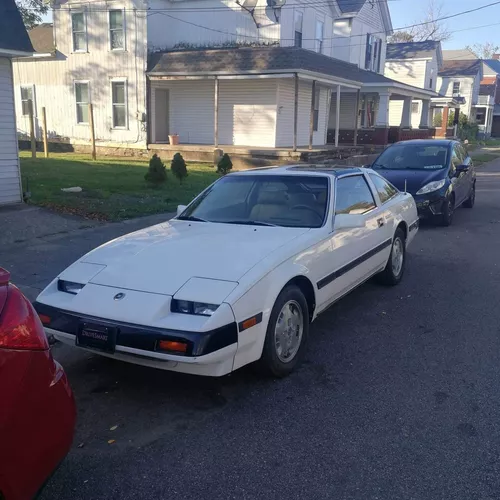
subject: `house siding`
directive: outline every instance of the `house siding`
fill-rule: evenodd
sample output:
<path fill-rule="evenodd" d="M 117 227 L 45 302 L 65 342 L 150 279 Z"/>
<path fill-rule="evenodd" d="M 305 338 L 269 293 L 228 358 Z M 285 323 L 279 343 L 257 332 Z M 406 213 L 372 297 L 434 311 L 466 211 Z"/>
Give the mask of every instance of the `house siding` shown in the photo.
<path fill-rule="evenodd" d="M 276 138 L 276 147 L 290 147 L 293 145 L 294 113 L 294 102 L 295 84 L 292 78 L 280 80 L 278 84 L 278 112 Z M 303 147 L 309 144 L 311 101 L 312 82 L 299 81 L 298 110 L 297 145 Z M 326 142 L 326 134 L 328 115 L 328 102 L 330 90 L 324 87 L 316 86 L 320 93 L 319 100 L 318 130 L 313 133 L 313 145 L 324 145 Z"/>
<path fill-rule="evenodd" d="M 389 78 L 393 79 L 400 82 L 420 88 L 427 88 L 426 83 L 427 67 L 428 61 L 424 60 L 390 60 L 386 62 L 385 67 L 384 75 Z"/>
<path fill-rule="evenodd" d="M 22 202 L 21 193 L 19 162 L 18 153 L 13 92 L 13 83 L 11 62 L 9 59 L 0 57 L 0 205 L 10 203 Z"/>
<path fill-rule="evenodd" d="M 55 58 L 35 59 L 18 59 L 14 61 L 15 98 L 18 112 L 17 127 L 21 135 L 29 135 L 29 118 L 21 114 L 21 85 L 34 85 L 35 127 L 37 138 L 41 140 L 41 108 L 46 107 L 49 138 L 70 138 L 72 142 L 89 142 L 91 130 L 87 124 L 77 124 L 74 82 L 88 80 L 90 88 L 90 99 L 94 106 L 95 137 L 103 146 L 107 143 L 144 146 L 146 142 L 146 131 L 142 119 L 146 111 L 145 75 L 146 65 L 146 12 L 133 12 L 134 2 L 97 2 L 92 3 L 86 15 L 87 27 L 88 52 L 73 53 L 70 8 L 71 2 L 54 9 L 54 31 L 57 50 Z M 122 129 L 113 129 L 111 83 L 113 78 L 127 80 L 127 126 Z M 109 48 L 108 10 L 125 8 L 125 50 L 113 51 Z M 79 8 L 80 3 L 72 8 Z"/>
<path fill-rule="evenodd" d="M 479 77 L 475 78 L 469 77 L 456 77 L 448 78 L 438 77 L 438 83 L 437 92 L 444 96 L 451 97 L 453 94 L 453 82 L 460 81 L 460 95 L 465 97 L 466 102 L 461 107 L 461 111 L 469 117 L 471 116 L 471 108 L 474 101 L 474 95 L 476 100 L 479 93 Z"/>
<path fill-rule="evenodd" d="M 357 93 L 347 92 L 342 92 L 340 106 L 340 130 L 346 129 L 353 130 L 355 127 L 355 116 Z M 332 95 L 329 117 L 329 129 L 335 129 L 336 123 L 336 92 L 334 91 Z"/>

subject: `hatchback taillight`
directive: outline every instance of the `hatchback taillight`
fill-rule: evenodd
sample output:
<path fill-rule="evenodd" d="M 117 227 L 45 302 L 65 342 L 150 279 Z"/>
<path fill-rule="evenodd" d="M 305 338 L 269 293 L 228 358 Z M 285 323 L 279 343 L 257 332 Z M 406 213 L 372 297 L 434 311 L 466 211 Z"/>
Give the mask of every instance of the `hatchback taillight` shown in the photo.
<path fill-rule="evenodd" d="M 11 284 L 1 288 L 7 288 L 7 296 L 6 301 L 0 315 L 0 349 L 39 350 L 45 350 L 49 348 L 47 339 L 41 322 L 31 303 L 27 300 L 17 287 Z"/>

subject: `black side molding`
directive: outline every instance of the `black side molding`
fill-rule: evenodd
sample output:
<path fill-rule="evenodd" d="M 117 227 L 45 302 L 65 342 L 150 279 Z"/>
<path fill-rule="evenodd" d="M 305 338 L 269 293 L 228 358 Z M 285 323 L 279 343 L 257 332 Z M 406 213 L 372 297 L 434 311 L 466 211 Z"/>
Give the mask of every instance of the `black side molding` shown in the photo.
<path fill-rule="evenodd" d="M 381 244 L 371 250 L 353 261 L 320 280 L 317 284 L 318 289 L 321 289 L 361 264 L 386 248 L 392 244 L 392 239 L 388 239 Z"/>

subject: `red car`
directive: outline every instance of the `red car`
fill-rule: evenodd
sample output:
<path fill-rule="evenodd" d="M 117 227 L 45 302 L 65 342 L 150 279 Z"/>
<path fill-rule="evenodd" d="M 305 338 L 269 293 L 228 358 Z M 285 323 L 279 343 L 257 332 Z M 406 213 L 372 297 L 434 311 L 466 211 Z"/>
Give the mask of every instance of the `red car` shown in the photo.
<path fill-rule="evenodd" d="M 76 415 L 74 398 L 65 373 L 60 365 L 53 359 L 41 321 L 31 304 L 15 285 L 9 284 L 10 274 L 0 267 L 0 500 L 31 500 L 39 491 L 67 454 L 72 444 Z"/>

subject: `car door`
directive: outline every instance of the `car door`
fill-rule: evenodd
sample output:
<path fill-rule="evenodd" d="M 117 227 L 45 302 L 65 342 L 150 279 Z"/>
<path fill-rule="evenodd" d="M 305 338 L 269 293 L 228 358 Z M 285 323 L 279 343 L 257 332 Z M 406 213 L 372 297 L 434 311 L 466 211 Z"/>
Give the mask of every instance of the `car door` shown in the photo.
<path fill-rule="evenodd" d="M 333 229 L 331 240 L 331 260 L 328 267 L 328 272 L 318 283 L 318 288 L 326 299 L 325 305 L 330 304 L 367 279 L 377 271 L 384 268 L 389 256 L 392 238 L 389 234 L 389 225 L 384 214 L 384 208 L 378 204 L 363 173 L 341 176 L 336 181 L 335 189 Z"/>
<path fill-rule="evenodd" d="M 452 150 L 450 173 L 451 182 L 455 193 L 455 206 L 461 205 L 466 198 L 468 193 L 466 172 L 460 171 L 459 167 L 464 164 L 465 159 L 458 144 L 454 144 Z"/>
<path fill-rule="evenodd" d="M 464 201 L 469 197 L 472 191 L 473 184 L 475 180 L 475 172 L 472 160 L 465 147 L 461 145 L 457 145 L 461 152 L 463 160 L 463 164 L 469 167 L 464 176 L 464 186 L 465 192 L 464 196 Z"/>

